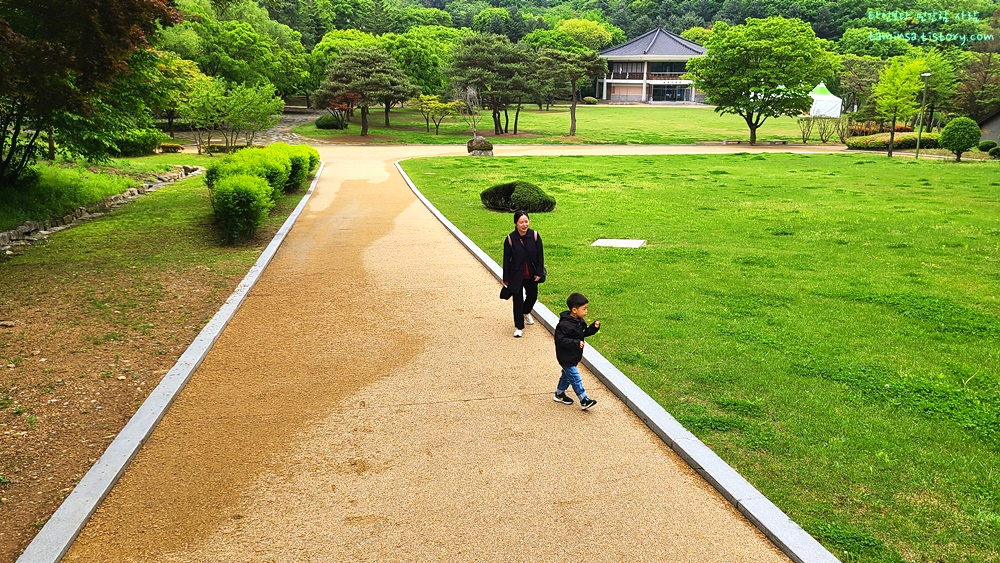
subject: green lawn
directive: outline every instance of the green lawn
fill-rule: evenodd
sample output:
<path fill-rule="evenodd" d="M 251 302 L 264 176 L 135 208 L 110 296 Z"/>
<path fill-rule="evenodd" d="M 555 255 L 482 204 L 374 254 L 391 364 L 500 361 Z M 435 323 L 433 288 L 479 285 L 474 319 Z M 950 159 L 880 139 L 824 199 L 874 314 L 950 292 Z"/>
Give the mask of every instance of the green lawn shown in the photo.
<path fill-rule="evenodd" d="M 569 138 L 570 117 L 568 106 L 558 106 L 548 111 L 534 109 L 522 110 L 518 123 L 518 133 L 493 138 L 490 114 L 486 112 L 477 129 L 496 144 L 687 144 L 735 139 L 749 140 L 749 132 L 742 118 L 732 115 L 719 115 L 709 107 L 691 107 L 580 105 L 577 110 L 577 135 Z M 409 108 L 396 108 L 390 112 L 391 128 L 384 128 L 383 112 L 379 109 L 370 115 L 369 142 L 417 144 L 464 144 L 471 136 L 470 129 L 460 117 L 446 118 L 437 136 L 431 123 L 431 133 L 426 132 L 424 119 L 417 111 Z M 801 142 L 801 135 L 795 118 L 770 118 L 758 131 L 758 141 L 777 139 Z M 356 114 L 347 131 L 319 130 L 312 124 L 295 127 L 295 132 L 306 137 L 322 139 L 334 139 L 340 142 L 360 142 L 360 116 Z M 514 130 L 514 113 L 510 112 L 510 132 Z M 814 130 L 813 137 L 818 144 L 818 135 Z"/>
<path fill-rule="evenodd" d="M 558 200 L 554 213 L 532 215 L 532 223 L 544 237 L 549 275 L 540 299 L 558 314 L 568 293 L 580 290 L 591 299 L 591 319 L 602 319 L 602 330 L 592 343 L 648 393 L 814 536 L 845 561 L 1000 561 L 1000 218 L 1000 164 L 887 159 L 870 155 L 740 155 L 719 156 L 448 158 L 410 160 L 403 165 L 416 184 L 445 215 L 498 261 L 501 256 L 500 240 L 512 227 L 511 215 L 485 211 L 478 192 L 495 183 L 520 179 L 535 182 Z M 600 237 L 647 239 L 648 246 L 634 250 L 590 247 Z"/>
<path fill-rule="evenodd" d="M 68 214 L 79 207 L 91 206 L 140 184 L 154 173 L 174 170 L 173 165 L 186 164 L 207 166 L 212 157 L 181 153 L 156 155 L 145 157 L 116 159 L 101 165 L 92 165 L 82 161 L 70 161 L 60 160 L 53 163 L 42 161 L 36 166 L 40 173 L 39 183 L 31 188 L 17 188 L 0 191 L 0 231 L 7 230 L 30 220 L 41 221 Z"/>

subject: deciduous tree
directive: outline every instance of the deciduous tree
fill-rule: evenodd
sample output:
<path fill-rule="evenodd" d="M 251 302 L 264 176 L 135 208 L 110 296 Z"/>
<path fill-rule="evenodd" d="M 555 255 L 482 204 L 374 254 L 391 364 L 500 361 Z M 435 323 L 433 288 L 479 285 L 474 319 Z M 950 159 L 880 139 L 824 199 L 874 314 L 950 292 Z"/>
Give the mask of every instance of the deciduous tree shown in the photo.
<path fill-rule="evenodd" d="M 706 93 L 707 102 L 716 105 L 715 111 L 722 114 L 733 113 L 742 117 L 750 130 L 750 144 L 756 144 L 756 131 L 768 118 L 785 115 L 794 116 L 808 110 L 811 104 L 810 91 L 831 72 L 832 56 L 821 48 L 820 42 L 808 25 L 800 20 L 776 17 L 764 19 L 748 19 L 745 25 L 731 26 L 721 22 L 717 23 L 706 45 L 707 55 L 690 60 L 687 66 L 696 88 Z"/>
<path fill-rule="evenodd" d="M 35 160 L 39 134 L 53 125 L 53 117 L 58 114 L 70 114 L 85 117 L 92 111 L 94 100 L 116 77 L 127 69 L 127 62 L 134 51 L 147 45 L 147 37 L 161 24 L 172 24 L 178 15 L 165 0 L 109 0 L 95 3 L 91 0 L 0 0 L 0 143 L 0 187 L 12 186 Z"/>
<path fill-rule="evenodd" d="M 880 71 L 878 83 L 874 86 L 872 94 L 878 115 L 891 121 L 890 138 L 887 156 L 892 157 L 895 132 L 897 121 L 906 120 L 919 112 L 919 103 L 916 95 L 921 91 L 922 83 L 919 75 L 923 66 L 920 62 L 912 61 L 907 63 L 897 59 Z"/>

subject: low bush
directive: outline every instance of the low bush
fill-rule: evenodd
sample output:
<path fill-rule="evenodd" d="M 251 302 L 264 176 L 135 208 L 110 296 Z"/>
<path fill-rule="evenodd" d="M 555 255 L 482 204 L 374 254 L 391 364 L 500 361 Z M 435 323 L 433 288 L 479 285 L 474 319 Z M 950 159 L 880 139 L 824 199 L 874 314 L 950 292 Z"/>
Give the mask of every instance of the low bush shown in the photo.
<path fill-rule="evenodd" d="M 872 135 L 851 137 L 846 140 L 846 144 L 849 149 L 866 150 L 888 150 L 890 133 L 879 133 Z M 899 133 L 894 136 L 893 149 L 912 149 L 916 148 L 917 140 L 917 133 Z M 920 138 L 920 145 L 922 149 L 940 148 L 938 133 L 923 133 Z"/>
<path fill-rule="evenodd" d="M 160 149 L 162 153 L 179 153 L 183 151 L 183 146 L 179 144 L 168 143 L 164 143 L 160 145 Z"/>
<path fill-rule="evenodd" d="M 548 212 L 553 210 L 556 204 L 556 200 L 547 194 L 539 187 L 524 181 L 517 181 L 494 186 L 481 192 L 481 200 L 484 206 L 492 210 L 507 212 L 517 210 L 522 210 L 528 212 Z"/>
<path fill-rule="evenodd" d="M 987 140 L 979 143 L 978 148 L 979 151 L 989 153 L 990 150 L 998 146 L 998 142 L 991 140 Z"/>
<path fill-rule="evenodd" d="M 328 113 L 321 116 L 314 122 L 317 129 L 323 129 L 344 130 L 348 128 L 348 123 L 345 117 Z"/>
<path fill-rule="evenodd" d="M 224 154 L 238 151 L 246 147 L 241 146 L 236 146 L 228 147 L 222 144 L 210 144 L 203 147 L 203 151 L 209 154 Z"/>
<path fill-rule="evenodd" d="M 989 156 L 993 158 L 1000 159 L 1000 146 L 992 148 L 988 152 Z"/>
<path fill-rule="evenodd" d="M 214 188 L 213 201 L 216 217 L 224 240 L 228 243 L 249 238 L 263 225 L 270 211 L 276 205 L 271 196 L 272 192 L 271 186 L 262 178 L 245 174 L 237 174 L 220 179 Z"/>
<path fill-rule="evenodd" d="M 963 153 L 978 145 L 982 132 L 978 125 L 975 121 L 968 117 L 963 116 L 951 120 L 943 129 L 940 136 L 940 145 L 956 155 L 956 161 L 960 161 Z"/>
<path fill-rule="evenodd" d="M 869 121 L 852 124 L 849 129 L 851 136 L 866 136 L 888 131 L 891 127 L 890 124 L 881 124 Z M 914 132 L 913 127 L 901 123 L 897 123 L 895 128 L 896 132 Z"/>
<path fill-rule="evenodd" d="M 265 179 L 272 189 L 272 200 L 277 200 L 285 190 L 288 184 L 292 166 L 289 157 L 278 150 L 269 150 L 262 148 L 247 148 L 228 155 L 206 169 L 205 180 L 211 195 L 217 183 L 226 177 L 236 175 L 247 174 Z M 212 195 L 213 206 L 215 200 Z"/>
<path fill-rule="evenodd" d="M 135 129 L 127 132 L 119 139 L 114 142 L 117 149 L 118 155 L 127 157 L 152 155 L 165 139 L 170 139 L 157 129 Z"/>
<path fill-rule="evenodd" d="M 298 190 L 302 184 L 314 170 L 313 163 L 315 161 L 317 169 L 319 160 L 318 151 L 305 145 L 291 145 L 284 143 L 278 143 L 269 146 L 263 150 L 278 153 L 288 158 L 290 163 L 290 171 L 288 180 L 285 186 L 285 191 L 290 192 Z"/>
<path fill-rule="evenodd" d="M 597 99 L 593 97 L 588 96 L 583 98 L 582 99 L 583 103 L 589 105 L 595 105 L 599 102 L 598 101 Z"/>

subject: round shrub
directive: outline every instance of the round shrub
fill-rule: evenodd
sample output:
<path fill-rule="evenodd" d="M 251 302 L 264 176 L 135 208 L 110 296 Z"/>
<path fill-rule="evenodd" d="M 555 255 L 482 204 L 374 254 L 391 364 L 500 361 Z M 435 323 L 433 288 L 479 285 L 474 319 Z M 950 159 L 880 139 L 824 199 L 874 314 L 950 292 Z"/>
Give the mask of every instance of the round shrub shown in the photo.
<path fill-rule="evenodd" d="M 991 140 L 986 140 L 979 143 L 978 148 L 979 151 L 988 153 L 992 149 L 998 146 L 998 142 Z"/>
<path fill-rule="evenodd" d="M 309 157 L 297 149 L 297 147 L 283 143 L 279 143 L 268 146 L 264 149 L 265 151 L 279 153 L 288 158 L 290 165 L 290 169 L 288 179 L 284 187 L 284 191 L 289 192 L 297 190 L 308 175 Z"/>
<path fill-rule="evenodd" d="M 261 148 L 247 148 L 234 153 L 226 158 L 230 158 L 247 173 L 264 178 L 272 189 L 272 199 L 277 200 L 285 190 L 291 171 L 291 162 L 288 156 L 278 151 L 271 151 Z"/>
<path fill-rule="evenodd" d="M 269 212 L 275 204 L 271 197 L 272 187 L 262 178 L 245 174 L 236 174 L 220 179 L 214 188 L 213 201 L 216 218 L 226 243 L 248 238 L 264 224 Z"/>
<path fill-rule="evenodd" d="M 970 118 L 966 117 L 959 117 L 950 121 L 943 129 L 940 136 L 940 146 L 949 150 L 956 155 L 956 161 L 960 161 L 962 153 L 978 145 L 982 132 L 976 122 Z"/>
<path fill-rule="evenodd" d="M 988 152 L 989 156 L 993 158 L 1000 159 L 1000 146 L 992 148 Z"/>
<path fill-rule="evenodd" d="M 516 181 L 491 187 L 481 192 L 481 200 L 484 206 L 492 210 L 507 212 L 517 210 L 523 210 L 527 212 L 548 212 L 553 210 L 556 204 L 555 199 L 544 192 L 541 188 L 524 181 Z"/>
<path fill-rule="evenodd" d="M 248 148 L 228 155 L 207 167 L 205 175 L 205 182 L 209 189 L 213 205 L 215 200 L 212 193 L 219 181 L 226 177 L 241 174 L 247 174 L 263 178 L 272 187 L 272 194 L 271 199 L 276 201 L 284 192 L 291 173 L 291 160 L 287 155 L 279 151 L 269 151 L 259 148 Z"/>
<path fill-rule="evenodd" d="M 162 153 L 179 153 L 183 151 L 183 146 L 179 144 L 169 143 L 164 143 L 160 145 L 160 149 Z"/>
<path fill-rule="evenodd" d="M 588 96 L 583 98 L 582 99 L 583 103 L 589 105 L 594 105 L 598 103 L 597 99 L 593 97 Z"/>
<path fill-rule="evenodd" d="M 323 129 L 344 130 L 348 128 L 348 121 L 342 116 L 328 113 L 319 117 L 315 122 L 315 126 L 319 129 Z"/>

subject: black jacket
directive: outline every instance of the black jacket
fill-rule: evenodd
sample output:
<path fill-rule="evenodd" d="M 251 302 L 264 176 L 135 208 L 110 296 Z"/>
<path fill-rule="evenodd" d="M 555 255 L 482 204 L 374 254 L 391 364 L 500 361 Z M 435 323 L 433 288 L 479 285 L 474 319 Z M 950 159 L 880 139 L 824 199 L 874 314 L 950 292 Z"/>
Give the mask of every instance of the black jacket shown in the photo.
<path fill-rule="evenodd" d="M 544 278 L 544 256 L 542 240 L 535 230 L 528 229 L 523 238 L 524 242 L 522 246 L 521 238 L 516 229 L 503 240 L 503 280 L 512 288 L 520 288 L 523 284 L 525 263 L 527 264 L 531 277 L 539 276 Z"/>
<path fill-rule="evenodd" d="M 572 317 L 571 311 L 563 311 L 556 327 L 554 337 L 557 361 L 562 366 L 575 366 L 582 360 L 583 351 L 580 344 L 585 338 L 598 332 L 599 328 L 593 324 L 588 326 L 584 320 Z"/>

